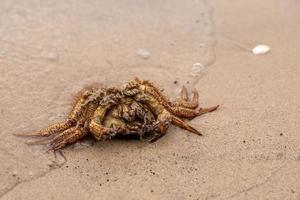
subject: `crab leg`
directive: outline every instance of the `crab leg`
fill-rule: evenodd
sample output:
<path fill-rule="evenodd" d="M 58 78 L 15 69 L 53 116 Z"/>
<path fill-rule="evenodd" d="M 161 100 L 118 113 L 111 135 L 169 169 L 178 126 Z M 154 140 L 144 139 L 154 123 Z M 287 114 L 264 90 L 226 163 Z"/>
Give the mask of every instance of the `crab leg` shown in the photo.
<path fill-rule="evenodd" d="M 88 133 L 87 129 L 77 126 L 75 127 L 69 128 L 53 138 L 54 139 L 45 138 L 47 139 L 38 140 L 34 141 L 26 142 L 26 144 L 33 145 L 45 145 L 50 144 L 50 146 L 51 146 L 49 150 L 57 150 L 61 148 L 62 148 L 68 144 L 74 143 L 75 142 L 80 139 L 81 139 L 87 135 Z"/>
<path fill-rule="evenodd" d="M 206 113 L 214 111 L 220 106 L 218 105 L 216 106 L 215 106 L 207 108 L 200 108 L 197 110 L 187 109 L 189 108 L 176 107 L 172 108 L 172 113 L 177 116 L 191 119 L 197 116 L 199 116 Z"/>
<path fill-rule="evenodd" d="M 187 90 L 185 86 L 182 86 L 181 93 L 181 100 L 177 103 L 172 103 L 167 97 L 163 95 L 162 91 L 160 90 L 150 82 L 148 81 L 143 80 L 139 80 L 137 77 L 134 81 L 135 82 L 142 86 L 141 89 L 145 91 L 154 96 L 159 102 L 165 106 L 169 105 L 170 106 L 172 107 L 177 106 L 181 106 L 181 107 L 194 109 L 194 108 L 198 107 L 198 92 L 195 88 L 192 93 L 193 94 L 191 103 L 188 100 L 188 94 Z"/>
<path fill-rule="evenodd" d="M 169 104 L 173 107 L 178 107 L 176 106 L 187 108 L 194 109 L 198 107 L 198 92 L 195 88 L 192 92 L 192 96 L 191 101 L 188 101 L 188 97 L 187 90 L 185 86 L 182 86 L 181 94 L 181 98 L 176 102 L 175 103 L 171 103 Z"/>
<path fill-rule="evenodd" d="M 31 132 L 17 133 L 13 135 L 20 136 L 49 136 L 54 134 L 65 130 L 69 128 L 74 125 L 75 121 L 70 119 L 67 119 L 66 121 L 54 124 L 40 130 L 35 132 Z"/>
<path fill-rule="evenodd" d="M 200 108 L 197 110 L 186 108 L 179 106 L 170 106 L 170 104 L 169 103 L 165 104 L 161 99 L 157 99 L 154 95 L 138 94 L 135 97 L 137 101 L 141 101 L 148 102 L 148 106 L 152 107 L 152 109 L 160 108 L 159 110 L 167 109 L 165 110 L 167 110 L 174 115 L 179 116 L 177 117 L 182 117 L 191 119 L 197 116 L 199 116 L 206 113 L 211 112 L 217 109 L 220 106 L 216 106 L 208 108 Z M 156 113 L 160 113 L 161 111 L 155 111 Z"/>
<path fill-rule="evenodd" d="M 68 144 L 74 143 L 75 142 L 80 139 L 84 138 L 88 133 L 87 129 L 83 127 L 75 126 L 77 127 L 73 127 L 67 130 L 66 130 L 58 135 L 52 140 L 51 139 L 50 146 L 51 146 L 49 150 L 54 150 L 54 151 L 62 148 Z"/>
<path fill-rule="evenodd" d="M 179 117 L 189 118 L 193 118 L 197 116 L 199 116 L 205 113 L 215 111 L 218 107 L 219 106 L 215 106 L 210 108 L 200 108 L 199 110 L 195 110 L 187 108 L 182 107 L 177 105 L 172 105 L 172 104 L 168 99 L 168 98 L 163 95 L 154 85 L 147 81 L 143 81 L 136 79 L 135 81 L 140 84 L 140 89 L 146 93 L 151 95 L 158 103 L 164 107 L 170 112 L 175 115 Z M 198 100 L 196 100 L 198 96 L 198 92 L 194 91 L 193 100 L 195 104 L 197 103 L 198 105 Z M 184 99 L 185 98 L 185 94 L 183 94 Z M 190 106 L 192 105 L 187 105 Z"/>
<path fill-rule="evenodd" d="M 172 124 L 176 125 L 183 129 L 188 130 L 188 131 L 201 136 L 203 135 L 197 130 L 191 126 L 190 125 L 179 118 L 175 116 L 172 116 Z"/>
<path fill-rule="evenodd" d="M 188 101 L 188 93 L 186 88 L 183 84 L 181 91 L 180 95 L 181 93 L 181 100 L 184 101 Z"/>

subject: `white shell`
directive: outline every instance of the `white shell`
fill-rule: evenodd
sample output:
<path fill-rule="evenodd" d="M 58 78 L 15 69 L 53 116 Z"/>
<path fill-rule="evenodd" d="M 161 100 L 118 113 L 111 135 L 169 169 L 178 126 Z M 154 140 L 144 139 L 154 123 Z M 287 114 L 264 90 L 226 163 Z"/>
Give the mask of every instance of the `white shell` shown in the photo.
<path fill-rule="evenodd" d="M 259 45 L 257 46 L 252 49 L 252 53 L 256 55 L 264 54 L 268 52 L 270 49 L 270 47 L 266 45 Z"/>
<path fill-rule="evenodd" d="M 203 64 L 199 63 L 194 63 L 192 69 L 191 76 L 195 77 L 196 76 L 200 74 L 203 70 L 205 66 Z"/>
<path fill-rule="evenodd" d="M 145 49 L 140 49 L 137 51 L 137 55 L 138 55 L 145 59 L 148 59 L 151 55 L 149 51 Z"/>

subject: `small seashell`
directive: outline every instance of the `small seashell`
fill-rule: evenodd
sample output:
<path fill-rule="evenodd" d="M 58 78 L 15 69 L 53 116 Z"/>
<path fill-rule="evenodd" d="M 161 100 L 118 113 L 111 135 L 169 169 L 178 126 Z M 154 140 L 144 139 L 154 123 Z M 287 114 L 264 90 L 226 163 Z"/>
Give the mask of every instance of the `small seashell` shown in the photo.
<path fill-rule="evenodd" d="M 137 51 L 137 55 L 138 55 L 145 59 L 148 59 L 151 55 L 149 51 L 145 49 L 140 49 Z"/>
<path fill-rule="evenodd" d="M 270 49 L 270 47 L 266 45 L 258 45 L 252 49 L 252 53 L 256 55 L 259 55 L 267 53 Z"/>
<path fill-rule="evenodd" d="M 200 63 L 194 63 L 192 69 L 191 76 L 195 77 L 196 76 L 200 74 L 204 68 L 204 65 Z"/>

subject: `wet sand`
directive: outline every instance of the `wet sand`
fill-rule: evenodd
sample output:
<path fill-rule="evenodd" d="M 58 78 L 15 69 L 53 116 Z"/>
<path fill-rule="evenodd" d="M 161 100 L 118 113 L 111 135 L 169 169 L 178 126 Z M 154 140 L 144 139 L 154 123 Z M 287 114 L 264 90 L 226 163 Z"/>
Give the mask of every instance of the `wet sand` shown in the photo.
<path fill-rule="evenodd" d="M 2 138 L 0 142 L 0 199 L 7 199 L 287 199 L 300 199 L 300 183 L 299 179 L 300 169 L 300 72 L 299 61 L 300 24 L 299 3 L 291 0 L 285 1 L 242 1 L 229 3 L 225 0 L 205 1 L 142 1 L 128 0 L 120 2 L 102 1 L 91 1 L 88 5 L 85 1 L 71 0 L 62 2 L 29 0 L 31 1 L 3 0 L 0 9 L 0 103 L 1 119 L 0 134 Z M 218 111 L 194 119 L 190 123 L 205 135 L 199 137 L 175 127 L 170 128 L 167 135 L 155 143 L 148 144 L 135 140 L 117 140 L 98 142 L 88 139 L 66 148 L 62 151 L 67 161 L 59 154 L 45 153 L 45 147 L 25 145 L 25 140 L 11 136 L 16 132 L 38 129 L 64 119 L 73 94 L 87 84 L 97 82 L 106 85 L 120 85 L 136 76 L 151 80 L 165 90 L 167 96 L 176 97 L 182 84 L 199 90 L 201 106 L 222 105 Z M 258 56 L 251 53 L 251 48 L 260 43 L 270 45 L 271 52 Z M 192 65 L 198 62 L 206 66 L 200 75 L 192 76 Z M 137 53 L 141 49 L 146 49 L 150 54 L 145 57 Z"/>

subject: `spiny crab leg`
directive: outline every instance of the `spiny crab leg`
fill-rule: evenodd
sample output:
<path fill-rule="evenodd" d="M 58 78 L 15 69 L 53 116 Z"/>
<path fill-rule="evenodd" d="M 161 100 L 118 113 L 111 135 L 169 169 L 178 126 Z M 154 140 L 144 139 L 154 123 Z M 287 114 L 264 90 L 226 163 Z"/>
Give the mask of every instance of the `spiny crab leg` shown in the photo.
<path fill-rule="evenodd" d="M 171 120 L 172 124 L 173 124 L 180 127 L 181 128 L 189 131 L 197 135 L 202 136 L 202 134 L 197 130 L 191 126 L 190 125 L 179 118 L 175 116 L 172 116 L 172 122 Z"/>
<path fill-rule="evenodd" d="M 147 81 L 143 81 L 138 79 L 135 79 L 135 83 L 137 83 L 137 85 L 143 93 L 147 94 L 151 96 L 170 112 L 175 115 L 179 117 L 190 118 L 190 119 L 203 114 L 209 112 L 216 110 L 218 106 L 206 109 L 207 108 L 200 108 L 199 110 L 195 110 L 174 105 L 168 100 L 168 98 L 163 95 L 154 85 Z M 196 94 L 194 98 L 195 98 L 199 95 L 197 94 Z M 212 111 L 207 111 L 210 110 Z"/>
<path fill-rule="evenodd" d="M 170 122 L 171 123 L 181 128 L 193 133 L 197 135 L 202 136 L 202 134 L 197 130 L 179 118 L 173 115 L 165 114 L 161 115 L 160 115 L 155 123 L 155 133 L 154 137 L 149 140 L 151 143 L 156 141 L 165 135 L 169 126 Z"/>
<path fill-rule="evenodd" d="M 69 129 L 56 136 L 52 141 L 51 139 L 50 146 L 51 146 L 49 150 L 54 150 L 54 151 L 62 148 L 69 144 L 73 143 L 80 139 L 84 138 L 88 133 L 87 129 L 85 127 L 81 127 L 77 126 Z"/>
<path fill-rule="evenodd" d="M 215 106 L 214 106 L 207 108 L 200 108 L 198 111 L 198 115 L 196 116 L 199 116 L 206 113 L 212 112 L 218 109 L 219 105 Z"/>
<path fill-rule="evenodd" d="M 206 113 L 211 112 L 215 110 L 219 107 L 219 105 L 208 108 L 200 108 L 197 110 L 186 108 L 179 106 L 172 106 L 163 104 L 163 106 L 161 101 L 156 99 L 154 96 L 148 96 L 147 98 L 146 94 L 140 93 L 142 94 L 136 94 L 135 96 L 135 100 L 139 102 L 144 102 L 144 103 L 148 102 L 148 106 L 152 106 L 151 105 L 154 101 L 156 105 L 157 106 L 153 106 L 156 107 L 159 105 L 161 105 L 162 106 L 172 114 L 178 117 L 181 117 L 191 119 L 197 116 L 199 116 Z M 149 105 L 149 102 L 153 102 L 151 103 Z"/>
<path fill-rule="evenodd" d="M 187 109 L 189 108 L 176 107 L 172 108 L 172 113 L 177 116 L 191 119 L 197 116 L 203 115 L 203 114 L 211 112 L 215 110 L 220 106 L 218 105 L 216 106 L 215 106 L 207 108 L 200 108 L 197 110 Z"/>
<path fill-rule="evenodd" d="M 27 137 L 34 136 L 49 136 L 56 133 L 63 131 L 69 128 L 75 124 L 74 120 L 68 119 L 66 121 L 54 124 L 40 130 L 35 132 L 29 132 L 17 133 L 13 135 L 19 136 L 23 136 Z"/>
<path fill-rule="evenodd" d="M 79 121 L 77 125 L 70 128 L 57 135 L 53 138 L 49 138 L 33 141 L 28 142 L 25 144 L 34 145 L 41 145 L 48 144 L 52 147 L 48 150 L 55 150 L 59 149 L 63 147 L 67 144 L 73 143 L 79 139 L 83 138 L 88 133 L 87 129 L 82 126 L 84 126 L 84 122 L 83 121 Z"/>
<path fill-rule="evenodd" d="M 57 135 L 53 138 L 49 139 L 49 138 L 33 141 L 28 142 L 25 144 L 34 145 L 50 145 L 50 148 L 47 150 L 57 150 L 69 144 L 73 143 L 82 138 L 86 136 L 88 133 L 87 129 L 84 128 L 79 125 L 70 128 Z"/>
<path fill-rule="evenodd" d="M 172 107 L 177 106 L 187 108 L 193 109 L 197 108 L 199 104 L 198 101 L 198 92 L 195 88 L 192 92 L 192 97 L 190 101 L 189 100 L 188 94 L 187 90 L 185 86 L 182 86 L 181 95 L 180 99 L 176 102 L 174 103 L 170 103 L 170 104 Z"/>
<path fill-rule="evenodd" d="M 183 84 L 180 95 L 181 96 L 181 100 L 184 101 L 188 101 L 189 97 L 188 98 L 188 93 L 186 88 Z"/>

